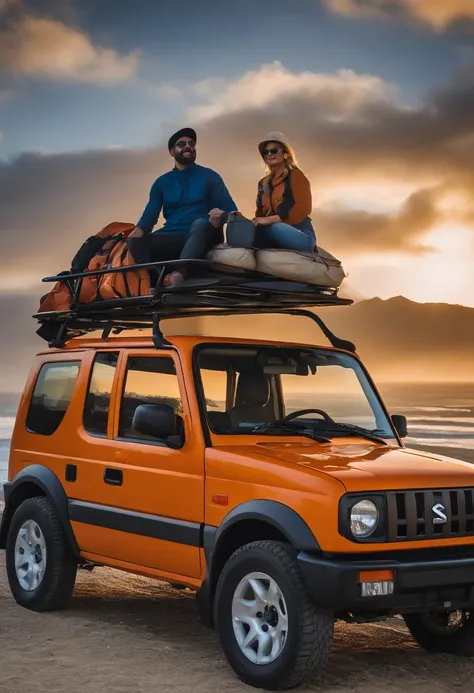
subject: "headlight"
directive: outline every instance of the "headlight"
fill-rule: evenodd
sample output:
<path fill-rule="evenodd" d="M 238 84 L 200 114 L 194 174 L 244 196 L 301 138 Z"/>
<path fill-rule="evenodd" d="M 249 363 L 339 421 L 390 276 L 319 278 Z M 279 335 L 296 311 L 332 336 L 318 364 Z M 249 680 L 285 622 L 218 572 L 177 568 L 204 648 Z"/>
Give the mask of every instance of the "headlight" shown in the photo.
<path fill-rule="evenodd" d="M 357 538 L 367 538 L 374 532 L 378 524 L 379 518 L 379 511 L 377 506 L 372 500 L 361 500 L 354 505 L 351 510 L 350 522 L 352 534 Z"/>

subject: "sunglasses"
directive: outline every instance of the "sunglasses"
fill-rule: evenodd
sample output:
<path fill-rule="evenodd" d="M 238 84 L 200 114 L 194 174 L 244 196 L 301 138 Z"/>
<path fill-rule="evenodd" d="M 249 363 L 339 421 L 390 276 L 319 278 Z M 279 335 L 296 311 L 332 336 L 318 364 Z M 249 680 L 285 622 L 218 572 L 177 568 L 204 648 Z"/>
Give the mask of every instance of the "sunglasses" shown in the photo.
<path fill-rule="evenodd" d="M 196 144 L 193 140 L 185 141 L 181 141 L 180 139 L 175 145 L 175 147 L 182 148 L 183 148 L 186 146 L 188 146 L 192 148 L 195 148 Z"/>
<path fill-rule="evenodd" d="M 264 149 L 262 153 L 263 153 L 264 156 L 272 155 L 276 155 L 279 151 L 284 151 L 280 148 L 273 148 L 269 149 Z"/>

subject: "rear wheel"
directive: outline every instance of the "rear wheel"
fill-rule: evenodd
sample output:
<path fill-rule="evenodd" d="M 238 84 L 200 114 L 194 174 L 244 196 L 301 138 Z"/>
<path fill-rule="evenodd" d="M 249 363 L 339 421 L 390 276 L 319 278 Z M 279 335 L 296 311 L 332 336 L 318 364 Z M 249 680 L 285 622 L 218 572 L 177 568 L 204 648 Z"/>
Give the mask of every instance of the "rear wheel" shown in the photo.
<path fill-rule="evenodd" d="M 224 567 L 218 582 L 215 603 L 215 620 L 222 647 L 230 665 L 241 680 L 252 686 L 274 690 L 289 689 L 310 680 L 326 666 L 332 646 L 333 636 L 333 614 L 327 609 L 317 609 L 306 590 L 301 574 L 292 554 L 282 544 L 271 541 L 259 541 L 246 545 L 235 552 Z"/>
<path fill-rule="evenodd" d="M 463 610 L 448 612 L 436 612 L 425 614 L 406 614 L 405 619 L 406 624 L 414 639 L 426 650 L 449 653 L 469 657 L 474 655 L 474 612 Z"/>
<path fill-rule="evenodd" d="M 37 611 L 45 611 L 61 608 L 68 602 L 73 592 L 77 569 L 77 562 L 71 550 L 61 522 L 53 505 L 44 497 L 36 497 L 25 500 L 15 511 L 9 528 L 6 545 L 6 565 L 10 589 L 17 603 L 26 608 Z"/>

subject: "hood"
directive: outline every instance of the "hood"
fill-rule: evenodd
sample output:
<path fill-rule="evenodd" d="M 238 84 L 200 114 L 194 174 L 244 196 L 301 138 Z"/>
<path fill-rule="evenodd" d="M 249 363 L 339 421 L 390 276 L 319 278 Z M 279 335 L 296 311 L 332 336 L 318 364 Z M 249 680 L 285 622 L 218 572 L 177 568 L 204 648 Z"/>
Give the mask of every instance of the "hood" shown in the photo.
<path fill-rule="evenodd" d="M 327 445 L 267 441 L 250 446 L 239 446 L 226 448 L 238 454 L 253 456 L 257 453 L 267 457 L 326 474 L 342 482 L 348 492 L 406 489 L 474 486 L 474 465 L 449 457 L 403 448 L 375 445 L 370 442 L 356 443 L 342 442 L 338 444 L 332 443 Z"/>

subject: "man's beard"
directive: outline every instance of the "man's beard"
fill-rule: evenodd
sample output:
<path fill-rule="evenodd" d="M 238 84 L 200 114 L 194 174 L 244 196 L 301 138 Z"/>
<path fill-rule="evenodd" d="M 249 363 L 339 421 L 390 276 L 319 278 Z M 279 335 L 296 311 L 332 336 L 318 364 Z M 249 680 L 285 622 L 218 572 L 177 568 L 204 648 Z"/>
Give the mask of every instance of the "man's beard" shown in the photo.
<path fill-rule="evenodd" d="M 182 165 L 186 166 L 194 162 L 196 158 L 196 152 L 193 150 L 186 152 L 186 156 L 184 156 L 182 151 L 179 153 L 175 152 L 175 160 Z"/>

